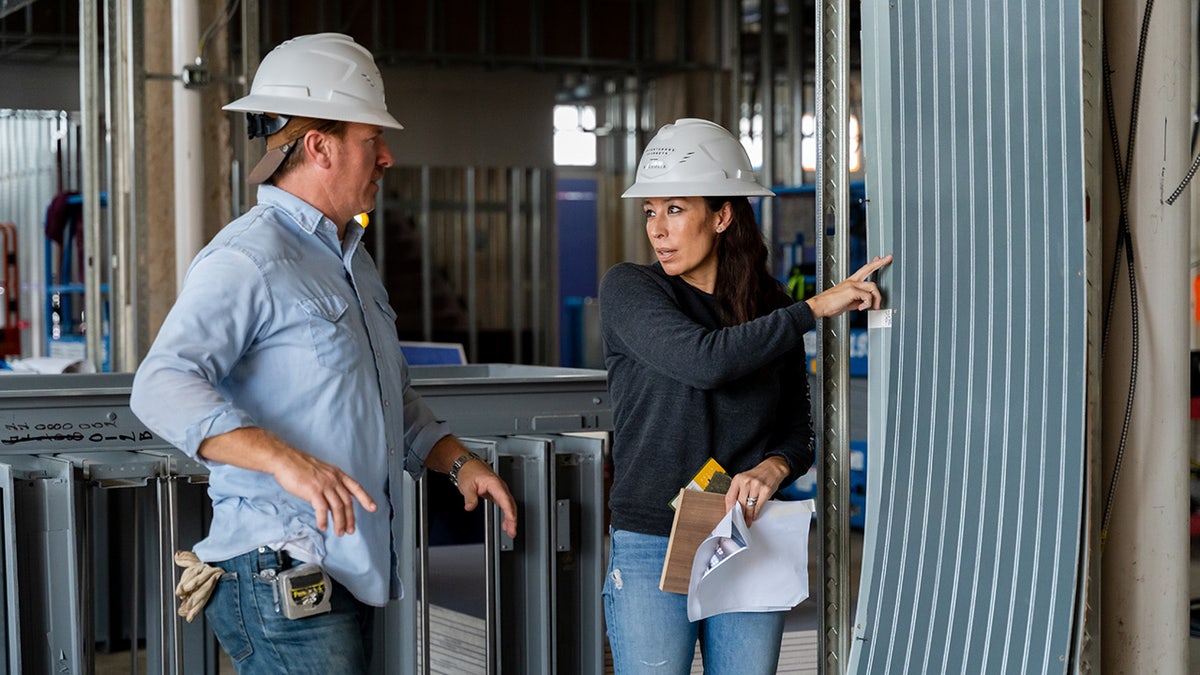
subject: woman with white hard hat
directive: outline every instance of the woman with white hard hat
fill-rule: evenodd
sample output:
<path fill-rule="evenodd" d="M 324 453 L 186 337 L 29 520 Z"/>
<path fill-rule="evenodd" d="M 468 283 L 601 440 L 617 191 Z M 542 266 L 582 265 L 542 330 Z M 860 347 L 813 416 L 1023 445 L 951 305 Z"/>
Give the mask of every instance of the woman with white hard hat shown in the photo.
<path fill-rule="evenodd" d="M 747 524 L 752 524 L 778 489 L 807 472 L 814 458 L 803 335 L 821 318 L 880 306 L 880 292 L 867 277 L 891 261 L 891 255 L 873 260 L 842 283 L 801 303 L 794 303 L 767 269 L 767 252 L 748 198 L 774 195 L 756 179 L 744 148 L 725 128 L 703 119 L 683 119 L 663 127 L 643 151 L 634 183 L 622 197 L 640 199 L 648 238 L 658 261 L 650 265 L 620 263 L 607 272 L 600 287 L 602 333 L 614 419 L 611 559 L 603 590 L 607 628 L 617 675 L 640 673 L 689 673 L 698 638 L 706 673 L 775 674 L 786 612 L 736 612 L 689 622 L 686 595 L 658 590 L 674 514 L 672 500 L 712 458 L 732 477 L 724 502 L 727 510 L 740 503 Z"/>

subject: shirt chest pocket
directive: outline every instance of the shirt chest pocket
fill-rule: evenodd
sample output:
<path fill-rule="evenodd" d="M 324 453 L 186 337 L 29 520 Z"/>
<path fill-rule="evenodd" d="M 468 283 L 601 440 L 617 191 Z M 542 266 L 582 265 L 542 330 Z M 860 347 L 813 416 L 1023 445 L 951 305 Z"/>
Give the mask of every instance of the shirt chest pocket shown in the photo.
<path fill-rule="evenodd" d="M 375 303 L 383 317 L 382 334 L 390 338 L 396 338 L 396 323 L 398 315 L 386 300 L 379 298 L 375 298 Z"/>
<path fill-rule="evenodd" d="M 351 369 L 358 360 L 358 343 L 348 303 L 344 298 L 334 295 L 303 299 L 298 303 L 306 316 L 314 352 L 319 363 L 325 367 L 343 372 Z"/>

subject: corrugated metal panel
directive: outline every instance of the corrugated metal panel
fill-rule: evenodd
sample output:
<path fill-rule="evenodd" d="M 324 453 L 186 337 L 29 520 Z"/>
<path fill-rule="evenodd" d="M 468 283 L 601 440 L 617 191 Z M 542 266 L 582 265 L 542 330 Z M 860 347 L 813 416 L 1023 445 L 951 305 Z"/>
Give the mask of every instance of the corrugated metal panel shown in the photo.
<path fill-rule="evenodd" d="M 60 190 L 77 190 L 78 163 L 76 157 L 79 136 L 78 123 L 65 112 L 0 109 L 0 222 L 14 222 L 18 230 L 19 260 L 21 288 L 21 316 L 32 328 L 21 331 L 24 356 L 42 356 L 45 350 L 43 325 L 45 297 L 44 256 L 44 220 L 47 207 Z"/>
<path fill-rule="evenodd" d="M 1083 519 L 1086 332 L 1081 34 L 1079 3 L 1019 1 L 979 3 L 975 0 L 912 2 L 872 0 L 863 4 L 864 86 L 867 152 L 875 160 L 868 175 L 870 236 L 898 257 L 887 281 L 891 315 L 873 317 L 880 326 L 871 331 L 868 518 L 849 673 L 1062 673 L 1070 663 Z"/>

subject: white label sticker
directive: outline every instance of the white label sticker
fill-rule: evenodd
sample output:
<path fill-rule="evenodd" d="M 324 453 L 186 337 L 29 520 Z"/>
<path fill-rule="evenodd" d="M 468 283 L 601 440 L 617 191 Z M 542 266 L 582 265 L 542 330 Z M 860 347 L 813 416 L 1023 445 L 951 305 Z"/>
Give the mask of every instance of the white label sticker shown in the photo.
<path fill-rule="evenodd" d="M 883 309 L 881 310 L 873 310 L 868 313 L 868 329 L 885 328 L 892 328 L 893 314 L 896 310 L 892 309 Z"/>

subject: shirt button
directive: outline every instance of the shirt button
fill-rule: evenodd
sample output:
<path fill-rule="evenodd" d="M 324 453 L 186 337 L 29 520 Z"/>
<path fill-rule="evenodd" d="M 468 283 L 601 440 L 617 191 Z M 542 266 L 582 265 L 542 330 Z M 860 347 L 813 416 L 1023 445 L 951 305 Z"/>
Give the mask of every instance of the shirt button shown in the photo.
<path fill-rule="evenodd" d="M 390 404 L 389 400 L 384 400 L 383 403 L 385 407 L 389 407 L 390 405 Z"/>
<path fill-rule="evenodd" d="M 393 447 L 389 447 L 388 451 L 390 455 L 394 455 L 395 453 L 395 451 Z"/>

